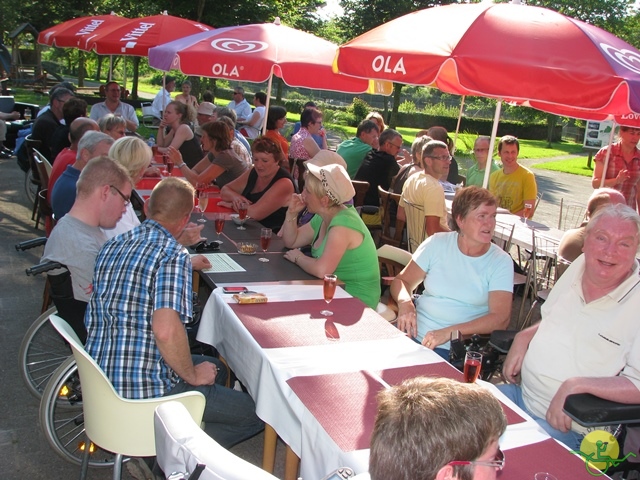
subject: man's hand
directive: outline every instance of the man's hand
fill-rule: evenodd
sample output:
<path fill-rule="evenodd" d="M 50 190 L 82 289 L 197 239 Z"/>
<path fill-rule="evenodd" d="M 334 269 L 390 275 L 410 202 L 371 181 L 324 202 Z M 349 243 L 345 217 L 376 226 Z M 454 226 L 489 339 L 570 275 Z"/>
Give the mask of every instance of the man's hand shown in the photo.
<path fill-rule="evenodd" d="M 214 384 L 218 371 L 216 365 L 210 362 L 204 362 L 196 365 L 195 366 L 196 379 L 192 386 L 210 385 Z"/>
<path fill-rule="evenodd" d="M 204 223 L 199 225 L 195 223 L 191 222 L 186 225 L 184 229 L 178 237 L 177 240 L 181 245 L 186 246 L 194 245 L 199 242 L 207 239 L 201 236 L 201 232 L 204 227 Z"/>
<path fill-rule="evenodd" d="M 520 384 L 520 374 L 524 358 L 530 343 L 538 329 L 539 324 L 536 324 L 522 331 L 515 336 L 511 347 L 504 362 L 502 370 L 502 376 L 507 383 Z"/>
<path fill-rule="evenodd" d="M 192 266 L 193 270 L 197 270 L 198 271 L 206 269 L 211 268 L 211 264 L 209 260 L 203 255 L 197 255 L 193 257 L 192 256 L 191 262 L 192 260 Z"/>
<path fill-rule="evenodd" d="M 571 419 L 564 413 L 563 408 L 567 396 L 575 392 L 573 391 L 573 379 L 570 378 L 563 382 L 551 401 L 546 414 L 546 420 L 552 427 L 563 432 L 568 432 L 571 428 Z"/>

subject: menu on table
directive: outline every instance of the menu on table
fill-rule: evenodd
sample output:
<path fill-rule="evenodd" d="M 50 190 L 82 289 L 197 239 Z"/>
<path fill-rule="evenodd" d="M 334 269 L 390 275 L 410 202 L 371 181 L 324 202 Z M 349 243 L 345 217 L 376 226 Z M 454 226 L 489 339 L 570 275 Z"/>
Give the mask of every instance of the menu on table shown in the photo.
<path fill-rule="evenodd" d="M 228 254 L 222 253 L 205 253 L 203 254 L 192 254 L 191 257 L 198 255 L 204 255 L 208 259 L 212 266 L 210 268 L 201 270 L 204 273 L 217 273 L 240 272 L 245 272 L 246 270 L 231 258 Z"/>

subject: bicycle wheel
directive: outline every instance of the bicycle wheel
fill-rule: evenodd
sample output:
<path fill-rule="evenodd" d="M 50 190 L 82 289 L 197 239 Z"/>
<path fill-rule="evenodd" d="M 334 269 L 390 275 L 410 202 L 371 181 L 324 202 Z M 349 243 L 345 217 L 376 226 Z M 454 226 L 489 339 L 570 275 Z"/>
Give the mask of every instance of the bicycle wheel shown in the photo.
<path fill-rule="evenodd" d="M 51 314 L 57 313 L 56 307 L 52 307 L 39 316 L 28 329 L 23 338 L 19 352 L 20 371 L 24 382 L 29 392 L 37 398 L 41 398 L 43 392 L 52 373 L 71 355 L 71 351 L 57 331 L 53 328 L 48 319 Z"/>
<path fill-rule="evenodd" d="M 37 185 L 34 180 L 33 173 L 30 168 L 25 174 L 25 190 L 27 197 L 31 203 L 35 202 L 37 191 Z"/>
<path fill-rule="evenodd" d="M 48 442 L 55 452 L 63 458 L 77 465 L 81 464 L 86 439 L 84 425 L 81 386 L 74 357 L 69 357 L 53 373 L 42 395 L 39 414 L 41 428 Z M 91 453 L 88 466 L 97 467 L 112 467 L 114 462 L 114 454 L 101 449 L 91 443 Z"/>

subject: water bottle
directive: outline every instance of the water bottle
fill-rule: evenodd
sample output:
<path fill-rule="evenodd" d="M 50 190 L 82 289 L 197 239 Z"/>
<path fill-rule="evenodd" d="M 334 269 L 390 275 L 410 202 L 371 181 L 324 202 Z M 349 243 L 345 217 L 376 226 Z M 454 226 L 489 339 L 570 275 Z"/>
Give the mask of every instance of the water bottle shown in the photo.
<path fill-rule="evenodd" d="M 153 147 L 155 144 L 155 138 L 152 134 L 149 138 L 147 143 L 149 147 Z"/>

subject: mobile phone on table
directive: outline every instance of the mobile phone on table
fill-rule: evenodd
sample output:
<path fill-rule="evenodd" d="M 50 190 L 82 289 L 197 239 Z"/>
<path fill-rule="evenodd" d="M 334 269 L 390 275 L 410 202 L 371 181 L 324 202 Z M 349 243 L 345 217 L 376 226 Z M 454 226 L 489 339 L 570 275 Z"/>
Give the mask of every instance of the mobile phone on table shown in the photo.
<path fill-rule="evenodd" d="M 241 286 L 227 286 L 223 287 L 223 293 L 228 294 L 235 294 L 244 293 L 248 292 L 248 291 L 247 287 Z"/>

